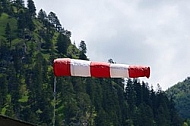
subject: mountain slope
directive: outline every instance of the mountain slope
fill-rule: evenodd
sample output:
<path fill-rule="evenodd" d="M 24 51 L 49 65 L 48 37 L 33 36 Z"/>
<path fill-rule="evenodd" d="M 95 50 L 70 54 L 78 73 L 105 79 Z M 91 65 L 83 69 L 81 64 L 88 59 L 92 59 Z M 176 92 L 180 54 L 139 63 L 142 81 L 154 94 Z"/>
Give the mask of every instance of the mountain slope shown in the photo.
<path fill-rule="evenodd" d="M 182 82 L 180 82 L 168 89 L 166 92 L 169 97 L 172 97 L 176 105 L 175 105 L 177 110 L 178 110 L 179 113 L 184 119 L 189 118 L 190 118 L 190 77 L 188 77 Z"/>

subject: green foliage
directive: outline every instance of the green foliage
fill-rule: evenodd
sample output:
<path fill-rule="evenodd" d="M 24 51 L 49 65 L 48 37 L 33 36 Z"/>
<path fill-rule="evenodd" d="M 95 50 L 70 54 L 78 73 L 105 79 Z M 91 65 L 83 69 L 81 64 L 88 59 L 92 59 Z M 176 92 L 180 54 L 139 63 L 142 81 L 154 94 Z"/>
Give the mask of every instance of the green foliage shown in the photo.
<path fill-rule="evenodd" d="M 162 125 L 164 126 L 173 124 L 174 116 L 179 118 L 177 114 L 178 113 L 172 113 L 172 117 L 171 114 L 171 108 L 175 106 L 173 106 L 171 105 L 169 99 L 167 98 L 165 93 L 161 91 L 155 92 L 151 89 L 151 91 L 148 86 L 148 85 L 142 82 L 142 84 L 137 80 L 133 80 L 133 81 L 129 79 L 127 83 L 125 91 L 125 96 L 129 106 L 128 115 L 127 115 L 129 119 L 127 120 L 127 124 L 134 125 L 156 125 L 160 126 Z M 179 120 L 179 121 L 174 124 L 176 125 L 180 125 L 181 124 L 181 120 Z"/>
<path fill-rule="evenodd" d="M 81 41 L 79 47 L 80 52 L 79 57 L 79 59 L 86 60 L 87 60 L 86 53 L 87 53 L 87 49 L 86 45 L 84 41 Z"/>
<path fill-rule="evenodd" d="M 27 8 L 23 7 L 23 0 L 17 0 L 13 2 L 3 1 L 6 4 L 0 4 L 0 89 L 0 113 L 11 117 L 19 119 L 39 125 L 44 125 L 51 126 L 53 123 L 54 105 L 55 103 L 55 125 L 67 125 L 65 126 L 76 125 L 103 126 L 142 126 L 149 125 L 154 126 L 181 125 L 182 123 L 176 112 L 172 99 L 168 99 L 163 91 L 159 90 L 158 91 L 150 90 L 148 84 L 139 81 L 136 79 L 133 80 L 129 79 L 126 82 L 124 79 L 92 78 L 70 77 L 57 77 L 57 85 L 56 100 L 55 102 L 53 97 L 54 79 L 52 64 L 54 59 L 58 57 L 67 57 L 88 60 L 86 54 L 87 50 L 86 43 L 82 40 L 78 48 L 70 41 L 71 32 L 62 28 L 57 16 L 52 12 L 47 16 L 45 11 L 41 10 L 36 17 L 35 6 L 32 0 L 28 0 Z M 112 59 L 108 61 L 114 63 Z M 188 120 L 183 124 L 188 123 Z"/>
<path fill-rule="evenodd" d="M 28 0 L 27 2 L 28 4 L 27 5 L 29 14 L 31 17 L 35 17 L 36 13 L 36 8 L 34 4 L 33 0 Z"/>
<path fill-rule="evenodd" d="M 183 124 L 183 126 L 190 126 L 190 119 L 186 119 Z"/>
<path fill-rule="evenodd" d="M 44 24 L 46 20 L 47 22 L 47 16 L 46 12 L 41 9 L 40 10 L 38 14 L 38 19 L 40 19 Z"/>
<path fill-rule="evenodd" d="M 190 118 L 190 92 L 189 94 L 190 88 L 190 77 L 188 77 L 182 82 L 180 82 L 170 88 L 166 91 L 169 98 L 172 98 L 175 104 L 175 106 L 177 110 L 181 116 L 181 117 L 185 119 Z"/>
<path fill-rule="evenodd" d="M 70 44 L 67 49 L 67 56 L 71 58 L 76 59 L 78 58 L 80 52 L 76 46 L 72 44 Z"/>
<path fill-rule="evenodd" d="M 5 30 L 8 23 L 11 30 L 10 32 L 13 38 L 15 38 L 16 33 L 11 31 L 15 31 L 17 27 L 16 20 L 16 19 L 12 17 L 5 13 L 2 13 L 0 16 L 0 28 L 1 26 L 0 32 L 0 36 L 3 37 L 4 37 L 6 33 L 6 30 Z"/>
<path fill-rule="evenodd" d="M 62 55 L 67 54 L 67 49 L 70 44 L 70 39 L 66 36 L 62 34 L 59 34 L 57 38 L 57 47 L 58 53 L 62 54 L 64 54 Z"/>

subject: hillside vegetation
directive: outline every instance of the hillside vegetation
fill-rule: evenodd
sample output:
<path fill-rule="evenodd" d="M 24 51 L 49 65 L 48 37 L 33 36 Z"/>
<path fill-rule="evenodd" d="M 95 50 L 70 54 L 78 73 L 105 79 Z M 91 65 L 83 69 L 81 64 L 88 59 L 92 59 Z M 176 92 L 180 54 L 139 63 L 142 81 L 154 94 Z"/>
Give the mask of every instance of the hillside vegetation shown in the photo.
<path fill-rule="evenodd" d="M 54 104 L 56 104 L 55 109 L 55 126 L 80 126 L 84 125 L 93 126 L 182 126 L 182 121 L 175 109 L 172 99 L 169 99 L 158 84 L 158 90 L 154 91 L 147 83 L 140 83 L 138 79 L 131 80 L 117 79 L 69 77 L 57 77 L 57 93 L 53 94 L 54 78 L 52 64 L 54 59 L 60 57 L 74 58 L 76 59 L 89 60 L 86 55 L 87 49 L 85 41 L 81 41 L 79 47 L 70 41 L 71 31 L 64 29 L 55 13 L 51 12 L 48 15 L 42 8 L 36 15 L 36 10 L 34 2 L 31 0 L 27 0 L 27 7 L 24 6 L 24 0 L 1 0 L 0 3 L 0 97 L 0 114 L 8 116 L 13 118 L 23 120 L 35 124 L 45 126 L 52 126 L 54 118 Z M 56 95 L 56 103 L 54 99 L 52 95 Z"/>
<path fill-rule="evenodd" d="M 172 98 L 175 103 L 176 108 L 178 112 L 181 116 L 182 117 L 185 119 L 190 119 L 190 77 L 188 77 L 182 82 L 180 82 L 170 88 L 166 91 L 167 95 Z M 190 120 L 189 121 L 190 123 Z"/>

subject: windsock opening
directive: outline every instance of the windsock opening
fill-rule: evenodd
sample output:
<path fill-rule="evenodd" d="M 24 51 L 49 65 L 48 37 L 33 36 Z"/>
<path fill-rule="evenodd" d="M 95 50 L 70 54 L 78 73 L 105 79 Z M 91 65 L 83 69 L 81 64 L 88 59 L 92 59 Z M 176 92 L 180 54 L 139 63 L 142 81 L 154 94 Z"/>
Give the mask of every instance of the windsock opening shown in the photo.
<path fill-rule="evenodd" d="M 150 67 L 142 66 L 135 66 L 131 65 L 133 66 L 129 66 L 129 77 L 132 78 L 145 77 L 149 78 L 150 76 Z"/>

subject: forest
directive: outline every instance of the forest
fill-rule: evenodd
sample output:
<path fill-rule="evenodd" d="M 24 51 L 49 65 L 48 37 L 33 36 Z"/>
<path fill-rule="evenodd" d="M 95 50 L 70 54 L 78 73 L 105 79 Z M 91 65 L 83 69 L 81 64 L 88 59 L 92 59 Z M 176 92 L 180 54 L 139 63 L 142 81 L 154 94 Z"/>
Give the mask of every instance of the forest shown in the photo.
<path fill-rule="evenodd" d="M 138 79 L 122 79 L 101 78 L 67 77 L 57 77 L 57 92 L 53 94 L 54 84 L 54 78 L 52 65 L 54 59 L 62 57 L 63 58 L 71 58 L 76 59 L 89 60 L 86 55 L 87 51 L 86 42 L 82 39 L 78 47 L 70 38 L 72 33 L 61 25 L 57 15 L 53 12 L 47 13 L 42 9 L 37 13 L 33 0 L 27 0 L 27 4 L 26 7 L 23 0 L 1 0 L 0 3 L 0 97 L 0 114 L 16 119 L 23 120 L 30 123 L 43 126 L 52 126 L 55 118 L 55 125 L 58 126 L 138 126 L 180 126 L 184 125 L 188 126 L 188 122 L 184 122 L 184 120 L 178 112 L 175 106 L 175 102 L 172 96 L 163 91 L 159 85 L 155 88 L 145 82 L 142 82 Z M 108 59 L 108 62 L 113 63 L 113 59 Z M 56 97 L 56 102 L 54 99 L 54 94 Z"/>
<path fill-rule="evenodd" d="M 185 119 L 187 124 L 190 125 L 190 77 L 187 77 L 184 81 L 180 82 L 179 82 L 170 88 L 166 91 L 167 96 L 172 98 L 175 104 L 175 107 L 180 116 L 184 119 Z"/>

